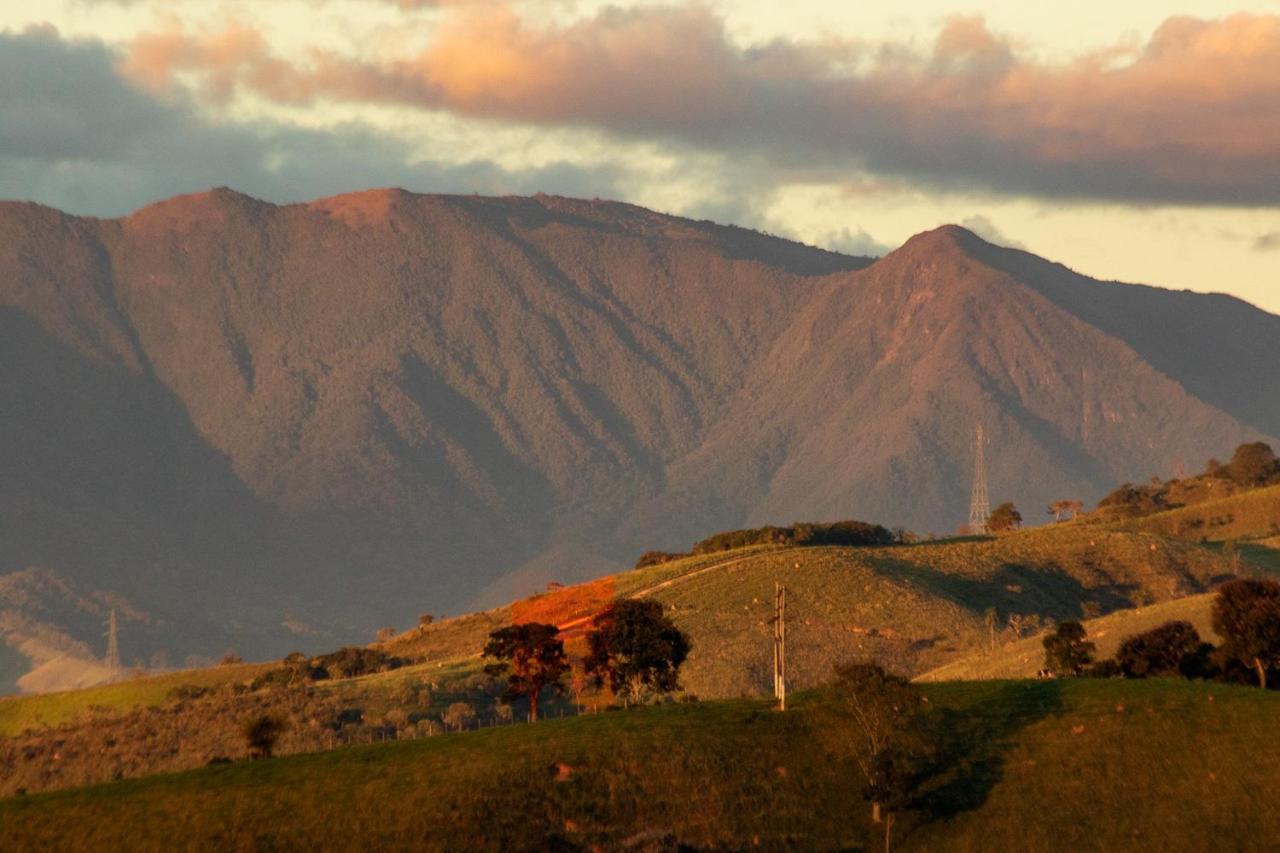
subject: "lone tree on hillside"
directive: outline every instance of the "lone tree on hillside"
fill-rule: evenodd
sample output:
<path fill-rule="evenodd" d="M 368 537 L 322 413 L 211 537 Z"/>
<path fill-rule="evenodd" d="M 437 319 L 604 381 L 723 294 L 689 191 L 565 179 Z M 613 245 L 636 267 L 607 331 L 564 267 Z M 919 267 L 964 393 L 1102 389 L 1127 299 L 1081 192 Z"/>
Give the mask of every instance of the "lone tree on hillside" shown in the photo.
<path fill-rule="evenodd" d="M 565 655 L 563 643 L 558 637 L 559 629 L 554 625 L 539 623 L 527 623 L 506 627 L 492 632 L 483 652 L 486 657 L 496 658 L 498 662 L 485 666 L 485 672 L 494 676 L 508 674 L 508 682 L 504 697 L 508 702 L 520 697 L 528 697 L 530 705 L 530 722 L 537 721 L 539 696 L 546 687 L 563 692 L 562 678 L 570 667 Z"/>
<path fill-rule="evenodd" d="M 993 533 L 1007 532 L 1019 528 L 1022 522 L 1022 517 L 1012 502 L 1005 502 L 996 507 L 989 516 L 987 526 L 989 531 Z"/>
<path fill-rule="evenodd" d="M 1079 621 L 1066 621 L 1058 625 L 1055 632 L 1045 637 L 1042 642 L 1045 649 L 1045 667 L 1053 672 L 1079 676 L 1093 660 L 1096 648 L 1095 644 L 1087 640 L 1087 631 Z"/>
<path fill-rule="evenodd" d="M 1074 519 L 1083 509 L 1083 502 L 1078 500 L 1059 500 L 1053 502 L 1048 505 L 1048 513 L 1053 515 L 1055 522 L 1061 522 L 1065 516 Z"/>
<path fill-rule="evenodd" d="M 837 667 L 833 702 L 817 707 L 815 714 L 832 717 L 817 727 L 834 743 L 837 753 L 853 759 L 865 778 L 864 795 L 871 804 L 873 823 L 884 823 L 884 848 L 890 850 L 893 824 L 897 814 L 909 806 L 924 776 L 924 767 L 929 745 L 921 724 L 925 700 L 918 688 L 902 677 L 888 672 L 873 662 L 859 661 Z"/>
<path fill-rule="evenodd" d="M 1190 622 L 1178 620 L 1167 622 L 1151 630 L 1126 638 L 1116 654 L 1116 661 L 1125 678 L 1139 678 L 1169 676 L 1176 677 L 1188 675 L 1199 666 L 1197 661 L 1205 655 L 1204 645 L 1197 631 Z"/>
<path fill-rule="evenodd" d="M 607 683 L 612 691 L 630 701 L 640 701 L 646 691 L 668 693 L 679 689 L 678 673 L 690 650 L 690 640 L 663 611 L 661 604 L 653 600 L 623 599 L 614 602 L 594 618 L 588 638 L 589 652 L 584 662 L 585 669 L 599 687 Z"/>
<path fill-rule="evenodd" d="M 1262 441 L 1239 445 L 1227 467 L 1227 473 L 1233 481 L 1242 486 L 1256 486 L 1266 483 L 1273 477 L 1280 473 L 1280 462 L 1270 446 Z"/>
<path fill-rule="evenodd" d="M 241 731 L 246 741 L 250 759 L 261 759 L 270 758 L 280 735 L 285 730 L 285 724 L 283 720 L 270 714 L 259 714 L 248 718 L 242 723 Z"/>
<path fill-rule="evenodd" d="M 1260 687 L 1267 687 L 1267 669 L 1280 665 L 1280 582 L 1255 579 L 1238 579 L 1220 586 L 1212 608 L 1213 629 L 1224 639 L 1218 653 L 1226 659 L 1236 661 L 1254 670 Z"/>

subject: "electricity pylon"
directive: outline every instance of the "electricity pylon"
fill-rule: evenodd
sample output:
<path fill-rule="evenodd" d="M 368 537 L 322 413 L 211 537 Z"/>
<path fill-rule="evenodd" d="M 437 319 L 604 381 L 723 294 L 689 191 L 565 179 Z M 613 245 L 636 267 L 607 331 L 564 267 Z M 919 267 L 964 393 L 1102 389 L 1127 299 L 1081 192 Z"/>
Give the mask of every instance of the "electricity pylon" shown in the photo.
<path fill-rule="evenodd" d="M 106 665 L 113 676 L 118 675 L 121 669 L 120 653 L 118 645 L 116 609 L 112 608 L 108 622 L 107 639 Z"/>
<path fill-rule="evenodd" d="M 968 530 L 970 534 L 986 533 L 988 521 L 990 515 L 985 458 L 985 438 L 983 425 L 979 424 L 976 428 L 974 473 L 969 510 Z"/>

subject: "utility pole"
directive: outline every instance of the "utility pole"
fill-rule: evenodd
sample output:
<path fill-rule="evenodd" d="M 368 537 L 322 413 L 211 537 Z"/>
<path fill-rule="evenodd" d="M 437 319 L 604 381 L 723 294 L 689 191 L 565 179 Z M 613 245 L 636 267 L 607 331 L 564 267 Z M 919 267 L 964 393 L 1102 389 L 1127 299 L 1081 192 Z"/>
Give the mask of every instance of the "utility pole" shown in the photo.
<path fill-rule="evenodd" d="M 983 425 L 979 423 L 976 428 L 974 474 L 969 511 L 968 532 L 972 534 L 986 533 L 990 515 L 985 458 L 985 438 Z"/>
<path fill-rule="evenodd" d="M 774 666 L 774 692 L 780 703 L 779 710 L 786 711 L 785 627 L 785 611 L 786 587 L 775 581 L 775 616 L 773 620 L 774 631 L 773 636 Z"/>
<path fill-rule="evenodd" d="M 112 608 L 108 622 L 107 639 L 106 665 L 114 678 L 119 675 L 121 668 L 117 631 L 117 619 L 116 610 Z"/>

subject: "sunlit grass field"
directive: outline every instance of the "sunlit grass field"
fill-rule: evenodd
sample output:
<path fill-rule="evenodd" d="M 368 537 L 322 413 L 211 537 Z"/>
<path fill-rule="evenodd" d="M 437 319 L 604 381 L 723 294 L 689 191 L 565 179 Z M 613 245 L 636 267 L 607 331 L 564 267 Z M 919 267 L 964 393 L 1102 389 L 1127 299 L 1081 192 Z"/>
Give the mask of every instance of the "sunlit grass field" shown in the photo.
<path fill-rule="evenodd" d="M 1204 589 L 1210 579 L 1230 570 L 1229 562 L 1213 547 L 1169 541 L 1144 533 L 1065 523 L 1001 537 L 976 537 L 882 548 L 756 548 L 691 557 L 551 592 L 499 609 L 438 622 L 406 633 L 383 645 L 389 652 L 440 661 L 476 660 L 489 632 L 516 619 L 578 625 L 617 595 L 642 595 L 662 602 L 676 623 L 691 636 L 694 645 L 682 679 L 687 691 L 704 698 L 752 695 L 768 689 L 774 583 L 788 586 L 788 636 L 791 676 L 799 687 L 815 686 L 828 680 L 835 664 L 854 657 L 873 657 L 896 670 L 916 675 L 983 647 L 987 634 L 983 612 L 994 606 L 1002 625 L 1010 614 L 1038 614 L 1058 619 L 1081 617 L 1085 601 L 1105 611 L 1179 597 Z"/>
<path fill-rule="evenodd" d="M 1216 500 L 1167 511 L 1124 522 L 1124 527 L 1176 538 L 1210 541 L 1264 539 L 1280 535 L 1280 485 L 1243 492 Z"/>
<path fill-rule="evenodd" d="M 856 770 L 828 754 L 826 744 L 842 733 L 821 729 L 807 711 L 823 698 L 810 693 L 783 715 L 759 699 L 670 705 L 218 767 L 1 802 L 0 825 L 8 849 L 99 850 L 418 849 L 565 850 L 663 840 L 724 849 L 876 849 Z M 947 757 L 899 826 L 900 850 L 1268 850 L 1280 833 L 1280 742 L 1275 737 L 1280 695 L 1242 687 L 1154 680 L 947 683 L 927 685 L 931 714 L 948 734 Z"/>
<path fill-rule="evenodd" d="M 72 721 L 81 713 L 92 708 L 122 711 L 141 706 L 157 706 L 163 704 L 172 689 L 181 685 L 211 687 L 250 679 L 272 665 L 268 664 L 235 664 L 200 669 L 182 670 L 154 676 L 127 679 L 109 684 L 72 691 L 26 696 L 0 697 L 0 735 L 15 735 L 27 729 L 58 725 Z"/>
<path fill-rule="evenodd" d="M 1125 638 L 1150 630 L 1172 620 L 1189 621 L 1205 640 L 1216 644 L 1221 639 L 1213 632 L 1211 613 L 1214 593 L 1204 593 L 1144 607 L 1123 610 L 1084 622 L 1090 641 L 1095 643 L 1097 659 L 1112 658 Z M 1033 678 L 1045 664 L 1042 634 L 1002 644 L 993 649 L 985 648 L 919 676 L 920 681 L 940 681 Z"/>

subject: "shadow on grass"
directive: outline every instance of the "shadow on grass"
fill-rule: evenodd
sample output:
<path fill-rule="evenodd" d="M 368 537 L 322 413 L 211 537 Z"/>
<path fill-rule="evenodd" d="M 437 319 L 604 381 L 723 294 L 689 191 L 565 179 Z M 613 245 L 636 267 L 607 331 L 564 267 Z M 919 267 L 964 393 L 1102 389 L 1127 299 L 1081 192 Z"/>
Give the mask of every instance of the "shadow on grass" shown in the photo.
<path fill-rule="evenodd" d="M 941 571 L 902 560 L 879 559 L 872 562 L 873 570 L 884 577 L 908 582 L 933 594 L 947 597 L 973 612 L 980 612 L 987 607 L 994 607 L 1002 623 L 1012 613 L 1033 613 L 1057 619 L 1081 618 L 1083 601 L 1092 601 L 1104 612 L 1132 606 L 1136 585 L 1111 584 L 1104 586 L 1087 587 L 1060 567 L 1034 567 L 1005 562 L 992 577 L 978 578 Z"/>
<path fill-rule="evenodd" d="M 979 808 L 1002 778 L 1005 753 L 1012 745 L 1011 738 L 1022 729 L 1061 710 L 1061 683 L 1053 680 L 1005 683 L 963 709 L 945 709 L 930 723 L 937 750 L 926 772 L 928 780 L 923 786 L 916 806 L 924 823 L 951 818 L 960 813 Z"/>

